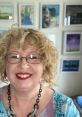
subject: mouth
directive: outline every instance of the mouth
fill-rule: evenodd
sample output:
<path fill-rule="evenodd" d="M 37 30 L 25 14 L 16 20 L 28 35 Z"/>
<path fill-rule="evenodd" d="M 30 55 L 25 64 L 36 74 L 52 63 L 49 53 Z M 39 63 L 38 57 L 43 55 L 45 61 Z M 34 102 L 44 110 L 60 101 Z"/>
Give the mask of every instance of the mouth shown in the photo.
<path fill-rule="evenodd" d="M 16 75 L 17 79 L 21 80 L 25 80 L 31 77 L 33 75 L 29 73 L 17 73 Z"/>

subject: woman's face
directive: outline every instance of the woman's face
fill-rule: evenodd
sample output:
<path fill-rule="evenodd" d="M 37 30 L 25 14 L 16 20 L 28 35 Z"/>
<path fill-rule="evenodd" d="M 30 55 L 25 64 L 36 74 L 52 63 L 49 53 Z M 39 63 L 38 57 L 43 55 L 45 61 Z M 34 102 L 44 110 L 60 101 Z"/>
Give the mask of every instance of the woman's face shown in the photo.
<path fill-rule="evenodd" d="M 10 47 L 9 52 L 8 50 L 8 55 L 6 61 L 6 70 L 7 76 L 10 82 L 15 88 L 16 89 L 21 91 L 22 89 L 22 91 L 34 88 L 35 87 L 39 84 L 41 79 L 42 79 L 43 71 L 43 65 L 40 59 L 40 56 L 37 49 L 35 47 L 31 46 L 29 46 L 26 50 L 18 49 L 15 45 L 15 43 L 13 46 L 13 43 Z M 25 58 L 26 57 L 28 58 Z"/>

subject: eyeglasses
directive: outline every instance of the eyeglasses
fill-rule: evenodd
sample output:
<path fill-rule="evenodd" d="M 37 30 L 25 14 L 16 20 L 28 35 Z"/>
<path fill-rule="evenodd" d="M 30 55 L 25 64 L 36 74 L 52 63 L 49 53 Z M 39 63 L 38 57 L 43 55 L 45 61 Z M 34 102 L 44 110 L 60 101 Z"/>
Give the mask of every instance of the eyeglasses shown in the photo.
<path fill-rule="evenodd" d="M 41 62 L 41 58 L 40 54 L 31 53 L 25 57 L 23 57 L 18 53 L 9 53 L 6 57 L 6 59 L 9 63 L 14 64 L 20 63 L 22 60 L 22 59 L 26 59 L 27 62 L 33 64 L 39 64 Z"/>

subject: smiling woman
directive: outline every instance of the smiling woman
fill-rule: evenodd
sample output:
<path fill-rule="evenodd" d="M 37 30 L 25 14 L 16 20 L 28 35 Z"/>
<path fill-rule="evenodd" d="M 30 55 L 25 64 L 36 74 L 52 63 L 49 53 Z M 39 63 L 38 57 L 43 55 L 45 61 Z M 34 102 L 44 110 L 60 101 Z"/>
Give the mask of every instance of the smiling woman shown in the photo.
<path fill-rule="evenodd" d="M 66 96 L 61 93 L 56 92 L 52 87 L 55 82 L 55 78 L 57 70 L 58 51 L 57 50 L 52 42 L 44 35 L 39 31 L 38 30 L 22 28 L 13 28 L 6 32 L 6 33 L 0 41 L 0 70 L 1 80 L 4 81 L 7 79 L 9 80 L 10 84 L 1 88 L 1 93 L 0 95 L 2 95 L 0 99 L 0 116 L 9 117 L 59 117 L 63 116 L 66 117 L 80 117 L 79 113 L 75 106 L 73 102 L 70 98 Z"/>

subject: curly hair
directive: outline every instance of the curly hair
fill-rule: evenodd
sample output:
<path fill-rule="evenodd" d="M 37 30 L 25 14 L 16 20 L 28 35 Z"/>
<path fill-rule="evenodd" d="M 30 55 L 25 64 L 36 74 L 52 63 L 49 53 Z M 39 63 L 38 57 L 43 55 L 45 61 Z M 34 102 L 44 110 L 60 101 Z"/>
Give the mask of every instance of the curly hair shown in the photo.
<path fill-rule="evenodd" d="M 44 81 L 45 81 L 50 84 L 52 84 L 55 78 L 55 77 L 57 70 L 57 64 L 58 56 L 58 52 L 52 41 L 49 40 L 41 31 L 33 29 L 21 28 L 13 28 L 9 30 L 8 30 L 3 36 L 0 40 L 0 71 L 1 79 L 3 82 L 6 77 L 5 63 L 5 59 L 11 44 L 15 43 L 15 44 L 18 48 L 22 48 L 23 50 L 27 49 L 29 45 L 31 45 L 37 48 L 40 53 L 44 69 L 43 67 L 43 77 Z"/>

